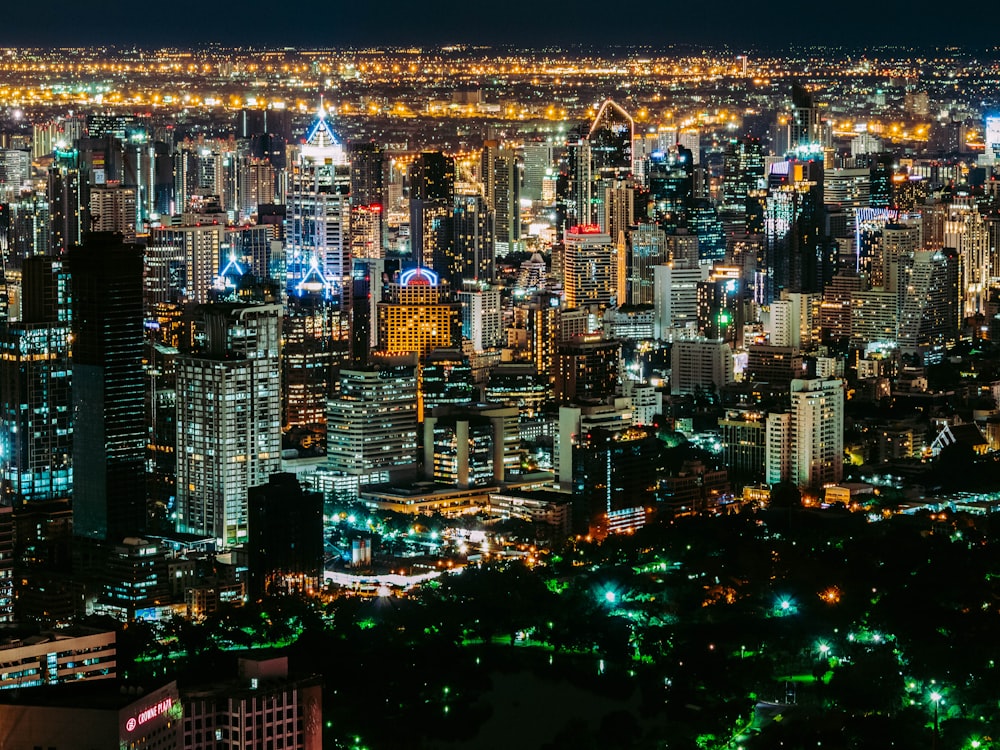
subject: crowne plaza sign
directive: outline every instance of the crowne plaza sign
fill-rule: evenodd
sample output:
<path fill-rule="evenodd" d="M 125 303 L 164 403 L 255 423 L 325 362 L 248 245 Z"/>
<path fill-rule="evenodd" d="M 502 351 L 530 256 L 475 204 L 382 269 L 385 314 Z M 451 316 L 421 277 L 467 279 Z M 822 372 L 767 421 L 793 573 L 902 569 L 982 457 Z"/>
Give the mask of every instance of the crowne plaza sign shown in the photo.
<path fill-rule="evenodd" d="M 146 708 L 127 720 L 126 725 L 127 731 L 132 732 L 150 720 L 170 710 L 173 705 L 174 701 L 172 697 L 167 697 Z"/>

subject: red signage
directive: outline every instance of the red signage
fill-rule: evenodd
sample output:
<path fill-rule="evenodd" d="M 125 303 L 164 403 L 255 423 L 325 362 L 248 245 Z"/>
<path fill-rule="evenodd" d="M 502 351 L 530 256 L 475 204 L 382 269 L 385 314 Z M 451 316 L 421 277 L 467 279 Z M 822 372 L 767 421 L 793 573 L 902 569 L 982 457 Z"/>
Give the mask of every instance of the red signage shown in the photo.
<path fill-rule="evenodd" d="M 135 731 L 138 727 L 170 710 L 173 704 L 173 697 L 167 697 L 140 712 L 135 716 L 128 719 L 126 723 L 126 730 L 130 732 Z"/>

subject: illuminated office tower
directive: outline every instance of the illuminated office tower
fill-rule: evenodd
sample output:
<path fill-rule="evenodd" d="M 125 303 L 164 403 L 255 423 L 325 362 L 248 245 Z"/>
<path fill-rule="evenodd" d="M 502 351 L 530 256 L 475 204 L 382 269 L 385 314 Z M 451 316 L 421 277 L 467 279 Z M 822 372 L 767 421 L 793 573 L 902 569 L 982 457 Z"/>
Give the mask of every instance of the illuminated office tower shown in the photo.
<path fill-rule="evenodd" d="M 555 356 L 555 398 L 564 402 L 586 399 L 603 400 L 620 393 L 621 343 L 617 341 L 606 341 L 598 333 L 573 337 L 557 346 Z"/>
<path fill-rule="evenodd" d="M 423 422 L 424 415 L 431 410 L 444 405 L 463 404 L 480 401 L 480 390 L 475 384 L 470 359 L 459 349 L 437 349 L 429 355 L 421 366 L 419 371 L 418 390 L 419 405 L 418 418 Z"/>
<path fill-rule="evenodd" d="M 674 229 L 682 225 L 687 207 L 694 194 L 694 164 L 692 152 L 680 144 L 676 144 L 667 151 L 654 153 L 647 164 L 647 178 L 649 186 L 649 198 L 651 209 L 651 218 L 655 220 L 666 230 Z"/>
<path fill-rule="evenodd" d="M 854 345 L 859 346 L 870 343 L 890 343 L 896 341 L 899 321 L 897 296 L 896 292 L 872 290 L 850 293 L 851 340 Z"/>
<path fill-rule="evenodd" d="M 7 252 L 11 258 L 24 258 L 36 254 L 48 254 L 51 250 L 50 204 L 44 192 L 23 192 L 8 204 Z"/>
<path fill-rule="evenodd" d="M 318 295 L 307 295 L 302 297 L 289 297 L 283 320 L 282 385 L 284 427 L 315 427 L 325 423 L 326 400 L 332 392 L 335 367 L 346 359 L 348 352 L 347 318 L 331 304 Z"/>
<path fill-rule="evenodd" d="M 708 279 L 710 269 L 706 266 L 683 267 L 678 264 L 674 266 L 668 265 L 658 265 L 654 267 L 654 336 L 660 340 L 668 340 L 672 338 L 676 329 L 690 329 L 692 334 L 697 324 L 698 298 L 698 284 Z"/>
<path fill-rule="evenodd" d="M 851 295 L 864 289 L 864 278 L 855 272 L 847 270 L 833 276 L 829 284 L 824 288 L 822 301 L 820 307 L 820 327 L 822 340 L 826 343 L 843 343 L 851 338 Z"/>
<path fill-rule="evenodd" d="M 454 235 L 445 271 L 445 278 L 454 289 L 461 289 L 465 284 L 475 282 L 491 282 L 494 277 L 494 266 L 493 213 L 489 208 L 485 199 L 479 195 L 456 194 L 454 201 L 454 210 L 452 223 Z"/>
<path fill-rule="evenodd" d="M 557 294 L 545 291 L 536 291 L 523 307 L 529 357 L 537 373 L 549 383 L 555 379 L 555 351 L 558 341 L 560 314 L 560 300 Z"/>
<path fill-rule="evenodd" d="M 462 337 L 471 341 L 474 351 L 478 352 L 498 346 L 502 336 L 500 290 L 496 288 L 483 287 L 461 289 L 456 296 L 461 307 Z"/>
<path fill-rule="evenodd" d="M 327 453 L 329 470 L 361 484 L 389 481 L 395 475 L 415 472 L 417 456 L 417 380 L 415 360 L 412 356 L 376 357 L 371 367 L 341 370 L 337 395 L 330 399 L 327 417 Z"/>
<path fill-rule="evenodd" d="M 337 300 L 343 310 L 350 309 L 351 263 L 349 230 L 350 208 L 350 164 L 346 154 L 334 135 L 323 108 L 310 128 L 290 170 L 287 201 L 286 240 L 287 292 L 291 294 L 318 293 L 325 297 Z"/>
<path fill-rule="evenodd" d="M 382 299 L 386 261 L 380 258 L 359 259 L 355 258 L 353 262 L 353 272 L 352 307 L 350 319 L 350 360 L 353 366 L 362 367 L 367 365 L 371 350 L 377 345 L 377 305 Z"/>
<path fill-rule="evenodd" d="M 817 145 L 824 145 L 824 138 L 818 109 L 811 94 L 797 82 L 793 82 L 792 89 L 792 103 L 790 127 L 789 150 L 793 151 L 800 147 L 809 147 Z"/>
<path fill-rule="evenodd" d="M 671 349 L 671 367 L 670 390 L 671 394 L 693 393 L 698 390 L 709 391 L 718 391 L 734 381 L 734 368 L 732 352 L 728 344 L 720 340 L 698 339 L 675 341 Z"/>
<path fill-rule="evenodd" d="M 448 302 L 447 285 L 441 284 L 437 275 L 429 269 L 419 268 L 401 273 L 396 282 L 389 284 L 387 299 L 377 303 L 378 349 L 391 354 L 415 353 L 421 360 L 436 348 L 459 348 L 461 343 L 461 317 L 459 304 Z"/>
<path fill-rule="evenodd" d="M 654 267 L 666 262 L 666 238 L 664 232 L 654 224 L 643 223 L 630 229 L 627 236 L 626 277 L 627 276 L 625 303 L 632 305 L 650 305 L 654 303 Z"/>
<path fill-rule="evenodd" d="M 37 256 L 24 260 L 22 313 L 20 322 L 0 322 L 0 479 L 3 491 L 0 504 L 21 504 L 69 497 L 72 491 L 72 438 L 73 434 L 70 348 L 69 281 L 60 261 L 50 256 Z"/>
<path fill-rule="evenodd" d="M 621 106 L 609 98 L 602 105 L 595 117 L 588 134 L 594 176 L 615 180 L 627 178 L 633 172 L 632 151 L 635 127 L 633 119 Z"/>
<path fill-rule="evenodd" d="M 770 289 L 765 292 L 766 303 L 778 297 L 782 290 L 811 292 L 819 290 L 823 269 L 821 249 L 822 180 L 807 179 L 815 169 L 816 162 L 798 163 L 785 162 L 771 166 L 787 170 L 787 181 L 770 189 L 766 200 L 765 219 L 765 240 L 764 255 Z"/>
<path fill-rule="evenodd" d="M 280 336 L 281 305 L 214 304 L 198 308 L 193 350 L 176 358 L 177 411 L 177 530 L 212 537 L 225 547 L 247 540 L 247 489 L 266 483 L 271 474 L 280 470 L 281 437 Z"/>
<path fill-rule="evenodd" d="M 92 231 L 119 233 L 127 240 L 135 238 L 136 198 L 135 189 L 118 186 L 95 186 L 90 189 L 89 214 Z"/>
<path fill-rule="evenodd" d="M 145 393 L 143 314 L 143 250 L 137 246 L 124 244 L 116 235 L 90 233 L 82 246 L 72 247 L 67 256 L 71 280 L 72 320 L 73 463 L 74 471 L 73 508 L 74 534 L 96 540 L 115 541 L 142 531 L 146 524 L 145 454 L 147 439 Z"/>
<path fill-rule="evenodd" d="M 903 354 L 921 355 L 926 363 L 930 363 L 940 356 L 947 344 L 955 339 L 960 320 L 959 268 L 960 260 L 957 252 L 951 247 L 942 250 L 917 252 L 914 257 L 912 270 L 899 322 L 898 339 L 900 350 Z"/>
<path fill-rule="evenodd" d="M 350 229 L 352 258 L 379 258 L 384 256 L 386 235 L 385 218 L 385 175 L 384 152 L 382 146 L 373 142 L 355 142 L 348 145 L 350 165 L 350 204 L 351 208 Z"/>
<path fill-rule="evenodd" d="M 73 245 L 79 243 L 84 231 L 88 230 L 87 194 L 88 186 L 79 169 L 79 153 L 75 148 L 65 151 L 59 150 L 55 151 L 55 159 L 48 172 L 47 180 L 47 193 L 51 226 L 51 247 L 57 251 L 64 251 Z"/>
<path fill-rule="evenodd" d="M 551 143 L 530 141 L 525 143 L 523 147 L 524 153 L 524 162 L 522 196 L 533 201 L 540 201 L 542 197 L 542 189 L 543 181 L 551 172 L 553 160 L 553 151 Z"/>
<path fill-rule="evenodd" d="M 168 301 L 179 301 L 203 304 L 208 302 L 222 266 L 226 229 L 225 225 L 216 223 L 196 224 L 192 222 L 189 226 L 152 228 L 148 245 L 146 288 L 147 305 Z"/>
<path fill-rule="evenodd" d="M 765 330 L 770 334 L 770 343 L 776 346 L 800 348 L 808 348 L 812 344 L 818 321 L 818 313 L 820 306 L 820 295 L 784 292 L 781 299 L 774 301 L 770 307 L 770 319 L 765 325 Z"/>
<path fill-rule="evenodd" d="M 698 240 L 698 258 L 703 261 L 720 261 L 725 257 L 726 241 L 722 222 L 719 218 L 714 205 L 708 199 L 696 198 L 690 201 L 687 210 L 688 227 L 693 230 Z"/>
<path fill-rule="evenodd" d="M 684 227 L 673 229 L 665 235 L 666 258 L 665 262 L 669 263 L 678 268 L 692 268 L 697 266 L 699 262 L 699 244 L 697 235 Z"/>
<path fill-rule="evenodd" d="M 500 147 L 497 141 L 487 140 L 481 153 L 481 171 L 485 198 L 487 206 L 493 212 L 494 232 L 495 241 L 494 246 L 497 256 L 502 257 L 521 248 L 520 207 L 520 176 L 516 156 L 512 150 Z"/>
<path fill-rule="evenodd" d="M 748 196 L 752 191 L 762 189 L 765 185 L 764 151 L 760 138 L 746 137 L 735 139 L 726 144 L 723 157 L 723 208 L 745 216 Z"/>
<path fill-rule="evenodd" d="M 619 294 L 618 285 L 619 277 L 624 283 L 624 274 L 619 275 L 619 260 L 624 267 L 624 259 L 612 242 L 610 236 L 602 232 L 596 225 L 573 226 L 566 230 L 564 238 L 564 278 L 566 306 L 572 308 L 593 305 L 607 306 L 615 304 L 618 299 L 623 299 L 624 295 Z"/>
<path fill-rule="evenodd" d="M 897 315 L 902 309 L 915 254 L 922 249 L 922 227 L 919 220 L 911 222 L 887 222 L 882 229 L 873 263 L 874 271 L 870 277 L 872 286 L 881 286 L 887 291 L 897 293 Z"/>
<path fill-rule="evenodd" d="M 424 419 L 424 473 L 426 478 L 442 484 L 463 489 L 478 486 L 497 485 L 505 480 L 507 473 L 518 469 L 519 459 L 518 411 L 516 407 L 497 404 L 470 403 L 463 405 L 447 405 L 436 408 Z"/>
<path fill-rule="evenodd" d="M 30 177 L 31 171 L 31 160 L 29 152 L 15 149 L 1 149 L 0 154 L 0 190 L 11 194 L 19 192 Z"/>
<path fill-rule="evenodd" d="M 987 314 L 987 301 L 991 276 L 988 225 L 976 207 L 972 206 L 971 210 L 963 213 L 953 221 L 946 222 L 945 247 L 957 247 L 960 256 L 962 309 L 961 313 L 963 318 Z"/>
<path fill-rule="evenodd" d="M 449 265 L 453 241 L 452 222 L 455 192 L 455 164 L 453 158 L 436 151 L 425 151 L 420 154 L 409 167 L 410 201 L 410 229 L 412 256 L 414 262 L 419 266 L 431 269 L 443 278 L 450 278 Z"/>
<path fill-rule="evenodd" d="M 591 145 L 589 139 L 581 136 L 577 136 L 568 142 L 570 172 L 568 204 L 566 211 L 566 218 L 567 226 L 593 224 L 592 197 L 592 178 Z"/>
<path fill-rule="evenodd" d="M 748 301 L 743 292 L 741 284 L 741 268 L 717 265 L 712 268 L 709 278 L 698 284 L 697 294 L 698 304 L 698 330 L 701 335 L 711 339 L 722 339 L 734 345 L 741 337 L 744 322 L 749 318 Z"/>
<path fill-rule="evenodd" d="M 276 202 L 275 184 L 276 180 L 276 170 L 269 160 L 246 155 L 241 161 L 239 172 L 239 195 L 238 218 L 242 220 L 258 215 L 258 209 L 261 204 L 272 204 Z"/>
<path fill-rule="evenodd" d="M 635 212 L 636 190 L 624 180 L 617 180 L 605 182 L 603 204 L 603 212 L 599 218 L 599 224 L 610 236 L 616 244 L 620 241 L 631 226 L 635 224 Z"/>

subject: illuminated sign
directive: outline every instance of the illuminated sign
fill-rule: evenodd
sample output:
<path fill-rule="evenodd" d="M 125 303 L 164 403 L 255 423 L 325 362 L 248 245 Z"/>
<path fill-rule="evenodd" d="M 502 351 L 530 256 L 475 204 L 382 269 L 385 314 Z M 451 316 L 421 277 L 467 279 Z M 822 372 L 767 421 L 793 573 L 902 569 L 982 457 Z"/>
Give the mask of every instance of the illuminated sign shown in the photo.
<path fill-rule="evenodd" d="M 417 285 L 439 286 L 439 276 L 434 272 L 426 268 L 415 268 L 404 272 L 400 275 L 399 280 L 400 285 L 405 286 L 412 284 Z"/>
<path fill-rule="evenodd" d="M 598 234 L 602 233 L 600 226 L 595 224 L 585 224 L 573 226 L 569 230 L 570 233 L 579 234 Z"/>
<path fill-rule="evenodd" d="M 167 712 L 172 708 L 174 701 L 172 697 L 167 697 L 140 712 L 135 716 L 129 718 L 126 722 L 126 731 L 132 732 L 149 721 Z"/>

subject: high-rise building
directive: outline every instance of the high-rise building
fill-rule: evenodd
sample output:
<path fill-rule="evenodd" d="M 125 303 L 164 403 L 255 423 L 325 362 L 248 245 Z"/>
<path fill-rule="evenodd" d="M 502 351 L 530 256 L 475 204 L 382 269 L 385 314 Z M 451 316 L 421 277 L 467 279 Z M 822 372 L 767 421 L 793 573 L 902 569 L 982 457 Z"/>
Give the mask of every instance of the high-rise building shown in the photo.
<path fill-rule="evenodd" d="M 90 193 L 89 214 L 92 231 L 103 232 L 111 232 L 121 234 L 128 240 L 134 239 L 136 228 L 136 197 L 134 189 L 120 186 L 105 186 L 92 186 Z"/>
<path fill-rule="evenodd" d="M 81 240 L 83 233 L 89 229 L 88 222 L 87 198 L 88 186 L 79 169 L 79 155 L 76 149 L 66 151 L 56 150 L 55 161 L 48 173 L 47 192 L 51 230 L 51 246 L 59 251 L 64 251 Z"/>
<path fill-rule="evenodd" d="M 346 361 L 349 351 L 349 329 L 347 316 L 319 294 L 289 298 L 282 324 L 283 339 L 281 377 L 284 427 L 317 428 L 326 422 L 326 401 L 333 391 L 335 368 Z"/>
<path fill-rule="evenodd" d="M 551 172 L 553 160 L 553 149 L 550 143 L 543 141 L 529 141 L 524 144 L 524 162 L 522 196 L 533 201 L 540 201 L 542 197 L 542 189 L 543 181 Z"/>
<path fill-rule="evenodd" d="M 329 469 L 339 475 L 348 477 L 360 484 L 388 481 L 394 474 L 415 473 L 417 456 L 417 380 L 415 358 L 411 356 L 391 357 L 376 357 L 371 366 L 363 369 L 343 369 L 340 373 L 339 389 L 336 396 L 330 399 L 327 417 L 327 452 Z"/>
<path fill-rule="evenodd" d="M 460 289 L 469 282 L 492 282 L 495 273 L 494 246 L 492 224 L 494 215 L 483 197 L 477 194 L 455 194 L 452 223 L 454 235 L 446 265 L 445 278 L 453 289 Z"/>
<path fill-rule="evenodd" d="M 0 322 L 0 479 L 3 489 L 3 499 L 16 504 L 69 497 L 73 486 L 73 434 L 70 347 L 70 328 L 68 322 Z"/>
<path fill-rule="evenodd" d="M 557 347 L 555 355 L 555 398 L 564 402 L 586 399 L 604 400 L 620 391 L 621 342 L 604 340 L 598 335 L 575 336 Z"/>
<path fill-rule="evenodd" d="M 791 381 L 791 481 L 798 485 L 819 487 L 841 481 L 843 476 L 844 386 L 840 379 L 806 379 Z"/>
<path fill-rule="evenodd" d="M 452 223 L 454 208 L 455 186 L 455 164 L 453 158 L 436 151 L 425 151 L 420 154 L 410 166 L 408 174 L 410 186 L 410 234 L 413 261 L 419 266 L 432 269 L 443 278 L 450 278 L 453 241 Z"/>
<path fill-rule="evenodd" d="M 348 150 L 350 165 L 350 201 L 351 211 L 350 230 L 352 258 L 383 258 L 386 247 L 385 204 L 385 174 L 384 151 L 381 145 L 370 141 L 349 143 Z"/>
<path fill-rule="evenodd" d="M 772 178 L 778 176 L 778 183 L 770 189 L 766 200 L 765 221 L 765 250 L 764 259 L 770 285 L 769 294 L 765 294 L 767 303 L 780 296 L 780 290 L 811 292 L 821 290 L 824 268 L 822 261 L 821 235 L 822 193 L 822 163 L 815 161 L 801 162 L 785 162 L 772 166 L 772 170 L 786 168 L 787 172 L 772 171 Z M 815 172 L 818 176 L 812 179 Z"/>
<path fill-rule="evenodd" d="M 476 404 L 435 407 L 424 420 L 424 471 L 427 478 L 443 484 L 464 488 L 501 483 L 519 464 L 518 408 L 512 406 Z"/>
<path fill-rule="evenodd" d="M 608 306 L 613 305 L 625 295 L 618 295 L 618 279 L 624 280 L 624 273 L 619 275 L 619 265 L 624 266 L 624 261 L 610 237 L 596 225 L 573 226 L 566 230 L 564 238 L 564 277 L 566 305 L 569 309 L 592 305 Z"/>
<path fill-rule="evenodd" d="M 147 519 L 145 476 L 146 427 L 143 318 L 143 252 L 140 247 L 124 244 L 116 235 L 91 233 L 82 246 L 72 248 L 67 255 L 71 278 L 72 318 L 73 463 L 74 471 L 73 490 L 74 534 L 101 541 L 116 541 L 144 529 Z"/>
<path fill-rule="evenodd" d="M 682 267 L 678 264 L 674 266 L 668 265 L 658 265 L 654 267 L 654 310 L 655 314 L 654 337 L 665 340 L 671 337 L 673 329 L 695 328 L 697 324 L 698 302 L 697 292 L 699 283 L 706 281 L 710 272 L 709 266 Z"/>
<path fill-rule="evenodd" d="M 325 111 L 321 107 L 316 119 L 310 128 L 290 170 L 287 203 L 286 286 L 289 294 L 317 293 L 337 301 L 343 310 L 349 309 L 351 286 L 351 244 L 349 235 L 351 167 L 346 153 L 335 137 Z"/>
<path fill-rule="evenodd" d="M 646 305 L 654 303 L 654 267 L 666 262 L 666 239 L 663 231 L 653 224 L 640 224 L 629 230 L 627 238 L 626 263 L 626 292 L 625 303 L 632 305 Z"/>
<path fill-rule="evenodd" d="M 149 309 L 161 302 L 185 302 L 204 304 L 210 301 L 212 292 L 222 269 L 223 247 L 226 241 L 226 226 L 217 222 L 199 223 L 193 221 L 187 226 L 153 228 L 150 233 L 145 281 L 146 304 Z"/>
<path fill-rule="evenodd" d="M 671 348 L 671 371 L 670 388 L 671 394 L 693 393 L 698 390 L 709 392 L 716 392 L 734 381 L 734 368 L 732 352 L 728 344 L 720 340 L 692 339 L 675 341 Z"/>
<path fill-rule="evenodd" d="M 479 288 L 463 289 L 457 293 L 457 299 L 461 306 L 462 337 L 471 341 L 475 351 L 480 352 L 494 347 L 500 344 L 502 332 L 501 321 L 501 307 L 500 290 L 496 288 L 485 287 Z"/>
<path fill-rule="evenodd" d="M 268 304 L 248 305 L 226 303 L 204 306 L 197 312 L 193 351 L 177 356 L 177 527 L 183 532 L 205 535 L 218 540 L 221 545 L 233 545 L 247 541 L 247 489 L 267 482 L 269 476 L 280 469 L 281 441 L 280 336 L 281 306 Z"/>
<path fill-rule="evenodd" d="M 427 268 L 415 268 L 400 274 L 396 282 L 389 284 L 388 296 L 384 301 L 377 303 L 378 331 L 378 349 L 391 353 L 416 353 L 420 359 L 436 348 L 460 348 L 461 336 L 461 318 L 459 304 L 447 301 L 446 285 L 441 284 L 437 275 Z"/>
<path fill-rule="evenodd" d="M 959 256 L 952 247 L 934 251 L 920 251 L 914 254 L 913 268 L 907 289 L 899 322 L 898 341 L 902 354 L 921 355 L 926 361 L 939 356 L 947 344 L 955 338 L 959 323 Z"/>
<path fill-rule="evenodd" d="M 512 150 L 502 147 L 495 141 L 488 140 L 484 146 L 482 154 L 482 171 L 486 204 L 493 213 L 494 245 L 496 254 L 501 257 L 520 248 L 521 242 L 520 209 L 520 176 L 516 156 Z"/>

